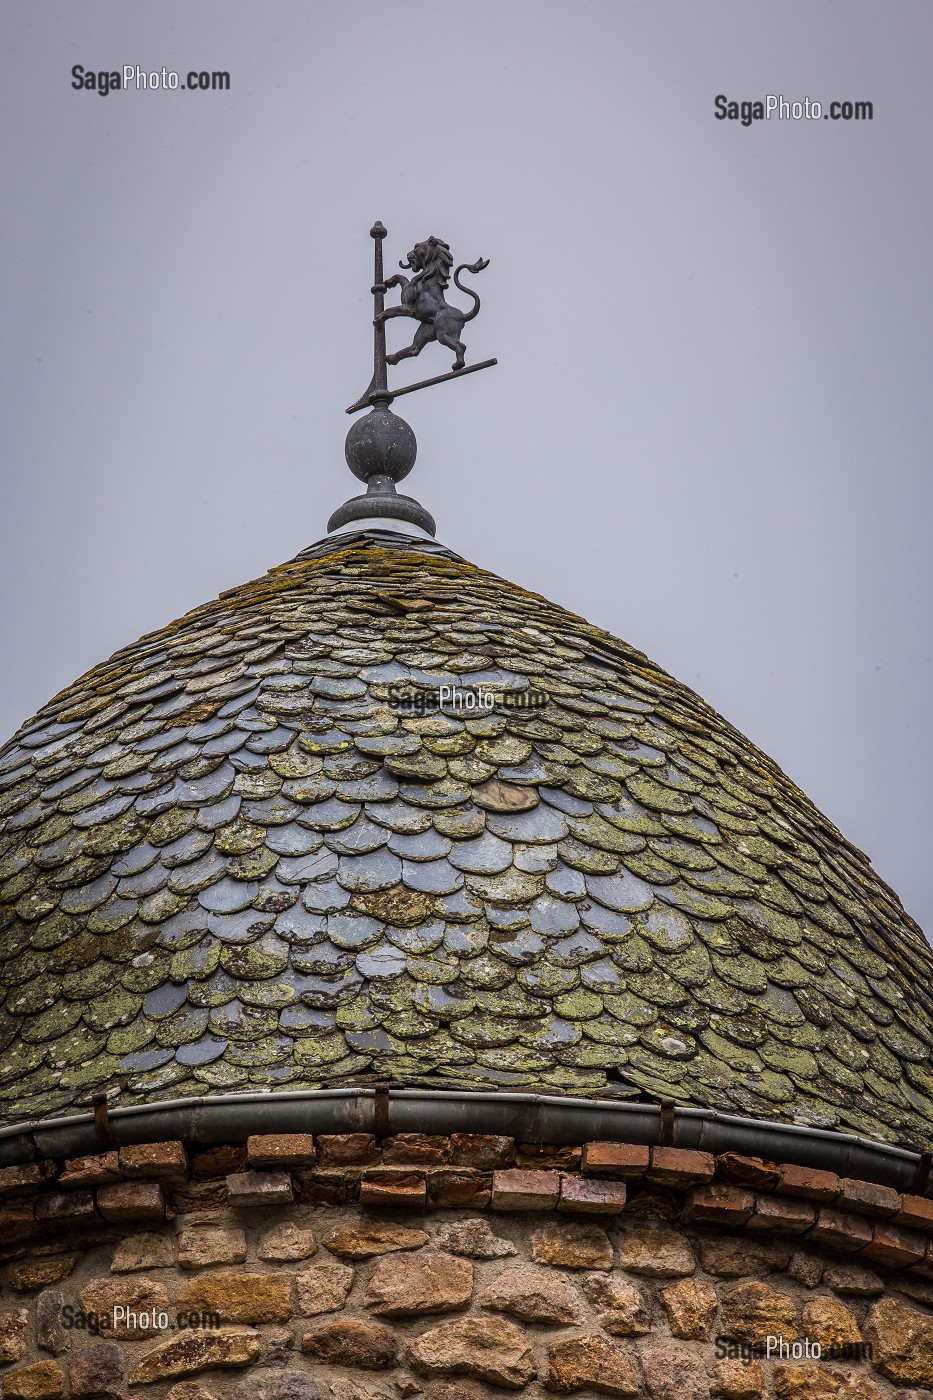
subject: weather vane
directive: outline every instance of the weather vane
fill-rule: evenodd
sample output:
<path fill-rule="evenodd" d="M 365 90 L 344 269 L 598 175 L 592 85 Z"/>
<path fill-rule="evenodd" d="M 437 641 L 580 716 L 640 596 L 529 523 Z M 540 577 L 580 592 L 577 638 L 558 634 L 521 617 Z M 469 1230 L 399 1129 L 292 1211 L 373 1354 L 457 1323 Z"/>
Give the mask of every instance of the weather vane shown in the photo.
<path fill-rule="evenodd" d="M 480 307 L 479 295 L 459 281 L 461 272 L 479 273 L 489 265 L 489 260 L 482 258 L 471 264 L 460 264 L 453 272 L 454 285 L 474 300 L 474 307 L 466 313 L 447 301 L 444 294 L 450 282 L 453 259 L 447 243 L 433 236 L 416 244 L 400 267 L 414 272 L 412 279 L 398 274 L 384 280 L 382 245 L 388 231 L 378 220 L 370 231 L 375 243 L 373 298 L 374 302 L 374 375 L 365 394 L 345 411 L 349 414 L 356 413 L 378 401 L 388 403 L 400 395 L 495 365 L 495 358 L 469 366 L 465 364 L 466 347 L 460 338 L 464 324 L 476 316 Z M 417 356 L 433 340 L 455 351 L 456 358 L 451 372 L 390 391 L 387 386 L 387 365 Z M 410 346 L 389 355 L 385 353 L 385 321 L 398 316 L 410 317 L 420 322 Z M 385 292 L 397 286 L 402 288 L 400 304 L 387 309 L 384 304 Z"/>
<path fill-rule="evenodd" d="M 466 347 L 461 338 L 464 325 L 478 314 L 480 303 L 477 293 L 460 281 L 460 273 L 478 274 L 489 265 L 487 258 L 456 266 L 451 277 L 456 287 L 474 300 L 472 309 L 465 311 L 445 300 L 453 263 L 448 243 L 433 236 L 415 245 L 399 266 L 414 273 L 411 278 L 398 274 L 384 278 L 382 245 L 388 231 L 378 220 L 370 231 L 375 243 L 373 298 L 374 302 L 374 372 L 368 390 L 345 411 L 350 415 L 368 408 L 370 412 L 352 426 L 347 436 L 345 452 L 350 470 L 368 485 L 366 494 L 347 501 L 330 518 L 328 530 L 342 529 L 355 522 L 402 520 L 434 536 L 435 524 L 429 513 L 414 499 L 397 493 L 394 485 L 412 470 L 418 446 L 410 426 L 388 407 L 398 396 L 496 365 L 496 358 L 469 365 L 465 364 Z M 433 340 L 455 352 L 452 371 L 390 390 L 386 367 L 416 356 Z M 410 317 L 419 323 L 410 345 L 391 354 L 386 353 L 385 321 L 398 316 Z M 385 308 L 385 293 L 395 287 L 401 287 L 401 304 Z"/>

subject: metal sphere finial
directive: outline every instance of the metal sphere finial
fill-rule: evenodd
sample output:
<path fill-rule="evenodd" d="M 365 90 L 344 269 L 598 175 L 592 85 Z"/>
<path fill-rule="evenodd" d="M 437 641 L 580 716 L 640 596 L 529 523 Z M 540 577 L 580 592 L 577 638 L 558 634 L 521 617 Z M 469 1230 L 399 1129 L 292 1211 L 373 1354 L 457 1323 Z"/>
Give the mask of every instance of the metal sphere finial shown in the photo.
<path fill-rule="evenodd" d="M 409 424 L 382 404 L 376 404 L 367 415 L 354 423 L 347 434 L 345 453 L 349 468 L 360 480 L 367 481 L 377 475 L 385 475 L 395 482 L 402 480 L 411 470 L 415 462 L 417 447 L 415 436 Z"/>

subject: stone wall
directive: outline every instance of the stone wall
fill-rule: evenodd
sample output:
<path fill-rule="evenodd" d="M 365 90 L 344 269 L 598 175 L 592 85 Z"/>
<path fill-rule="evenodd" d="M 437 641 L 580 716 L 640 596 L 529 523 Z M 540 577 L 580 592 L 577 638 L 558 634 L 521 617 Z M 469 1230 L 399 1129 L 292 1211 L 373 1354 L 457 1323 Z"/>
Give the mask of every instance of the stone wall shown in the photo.
<path fill-rule="evenodd" d="M 375 1139 L 357 1134 L 333 1138 L 273 1137 L 190 1156 L 180 1143 L 152 1144 L 65 1163 L 43 1163 L 1 1171 L 0 1359 L 3 1395 L 11 1400 L 116 1400 L 127 1395 L 155 1400 L 406 1400 L 467 1400 L 515 1391 L 525 1396 L 608 1394 L 666 1400 L 833 1400 L 933 1400 L 933 1324 L 933 1269 L 926 1256 L 933 1233 L 933 1202 L 867 1183 L 754 1159 L 605 1143 L 555 1149 L 480 1137 Z M 756 1359 L 748 1353 L 770 1335 L 806 1351 L 818 1343 L 826 1354 Z"/>

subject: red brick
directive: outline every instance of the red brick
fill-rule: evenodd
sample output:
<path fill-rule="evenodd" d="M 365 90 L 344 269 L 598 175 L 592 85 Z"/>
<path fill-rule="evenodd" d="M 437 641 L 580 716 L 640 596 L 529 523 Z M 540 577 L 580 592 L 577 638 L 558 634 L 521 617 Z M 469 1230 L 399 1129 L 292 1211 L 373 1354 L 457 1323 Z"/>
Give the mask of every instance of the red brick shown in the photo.
<path fill-rule="evenodd" d="M 219 1145 L 194 1155 L 191 1160 L 192 1177 L 199 1180 L 219 1178 L 246 1170 L 247 1164 L 246 1150 L 243 1146 Z"/>
<path fill-rule="evenodd" d="M 281 1205 L 291 1203 L 294 1199 L 294 1192 L 290 1175 L 283 1171 L 261 1172 L 255 1170 L 231 1175 L 226 1178 L 227 1195 L 230 1205 L 236 1208 L 246 1208 Z"/>
<path fill-rule="evenodd" d="M 841 1182 L 841 1192 L 835 1203 L 837 1209 L 880 1218 L 886 1218 L 897 1214 L 901 1207 L 901 1198 L 898 1192 L 889 1187 L 852 1178 L 844 1178 Z"/>
<path fill-rule="evenodd" d="M 812 1227 L 816 1218 L 816 1207 L 809 1202 L 788 1199 L 768 1194 L 756 1196 L 754 1212 L 744 1227 L 750 1233 L 799 1234 Z"/>
<path fill-rule="evenodd" d="M 460 1133 L 453 1133 L 450 1139 L 451 1150 L 450 1160 L 453 1165 L 472 1167 L 489 1170 L 509 1167 L 514 1164 L 515 1144 L 513 1137 L 504 1136 Z"/>
<path fill-rule="evenodd" d="M 578 1171 L 580 1167 L 582 1150 L 579 1146 L 557 1145 L 538 1143 L 524 1143 L 518 1142 L 516 1146 L 515 1165 L 525 1169 L 534 1169 Z"/>
<path fill-rule="evenodd" d="M 67 1160 L 58 1183 L 63 1187 L 89 1187 L 108 1184 L 121 1180 L 121 1175 L 117 1150 L 102 1154 Z"/>
<path fill-rule="evenodd" d="M 667 1147 L 656 1147 L 651 1149 L 650 1165 L 646 1173 L 646 1179 L 656 1184 L 668 1187 L 681 1188 L 710 1183 L 715 1175 L 716 1163 L 713 1155 L 705 1152 Z"/>
<path fill-rule="evenodd" d="M 650 1150 L 639 1142 L 588 1142 L 583 1150 L 583 1159 L 579 1167 L 584 1176 L 606 1176 L 618 1181 L 635 1181 L 646 1173 L 651 1156 Z"/>
<path fill-rule="evenodd" d="M 188 1163 L 185 1150 L 181 1141 L 166 1142 L 137 1144 L 120 1149 L 119 1156 L 120 1167 L 126 1177 L 162 1181 L 184 1181 L 188 1175 Z"/>
<path fill-rule="evenodd" d="M 755 1202 L 754 1194 L 748 1189 L 729 1184 L 716 1183 L 708 1185 L 696 1187 L 689 1192 L 682 1216 L 683 1221 L 702 1224 L 722 1224 L 736 1227 L 744 1224 L 752 1214 Z"/>
<path fill-rule="evenodd" d="M 225 1208 L 227 1204 L 226 1181 L 213 1179 L 201 1181 L 192 1181 L 177 1189 L 168 1193 L 168 1205 L 175 1214 L 186 1214 L 196 1211 L 207 1211 Z"/>
<path fill-rule="evenodd" d="M 618 1214 L 625 1208 L 627 1189 L 623 1182 L 590 1180 L 577 1176 L 562 1176 L 558 1209 L 562 1211 L 573 1211 L 591 1214 Z"/>
<path fill-rule="evenodd" d="M 100 1224 L 100 1220 L 95 1209 L 93 1192 L 86 1190 L 79 1190 L 74 1192 L 50 1194 L 39 1198 L 36 1204 L 36 1218 L 42 1224 L 47 1225 L 51 1224 L 64 1228 L 77 1228 Z"/>
<path fill-rule="evenodd" d="M 160 1183 L 136 1181 L 104 1186 L 97 1189 L 97 1204 L 104 1218 L 113 1223 L 128 1221 L 135 1222 L 150 1221 L 154 1222 L 164 1218 L 165 1203 Z"/>
<path fill-rule="evenodd" d="M 409 1180 L 414 1177 L 421 1179 L 426 1175 L 426 1171 L 416 1170 L 410 1165 L 405 1166 L 391 1165 L 377 1165 L 358 1172 L 360 1181 L 388 1183 L 387 1184 Z"/>
<path fill-rule="evenodd" d="M 716 1160 L 717 1166 L 717 1179 L 766 1191 L 774 1190 L 779 1180 L 779 1169 L 774 1162 L 757 1157 L 730 1152 L 719 1155 Z"/>
<path fill-rule="evenodd" d="M 44 1162 L 39 1163 L 34 1162 L 0 1169 L 0 1197 L 12 1197 L 33 1194 L 53 1175 L 52 1164 Z"/>
<path fill-rule="evenodd" d="M 924 1259 L 929 1242 L 924 1234 L 904 1229 L 887 1220 L 874 1224 L 872 1241 L 861 1253 L 860 1258 L 895 1268 L 903 1268 L 920 1263 Z"/>
<path fill-rule="evenodd" d="M 319 1135 L 316 1140 L 319 1162 L 322 1167 L 357 1165 L 368 1166 L 379 1160 L 379 1156 L 374 1135 L 363 1133 Z"/>
<path fill-rule="evenodd" d="M 493 1209 L 544 1210 L 554 1208 L 557 1204 L 560 1188 L 560 1177 L 557 1171 L 512 1169 L 493 1172 L 492 1201 Z"/>
<path fill-rule="evenodd" d="M 490 1173 L 466 1167 L 446 1167 L 430 1171 L 427 1175 L 428 1199 L 432 1205 L 440 1207 L 467 1207 L 484 1210 L 490 1203 L 492 1178 Z"/>
<path fill-rule="evenodd" d="M 311 1205 L 342 1206 L 357 1201 L 359 1194 L 359 1181 L 357 1176 L 338 1171 L 315 1171 L 298 1172 L 298 1190 L 300 1203 Z"/>
<path fill-rule="evenodd" d="M 841 1181 L 836 1173 L 819 1169 L 786 1163 L 779 1166 L 780 1180 L 777 1189 L 780 1194 L 793 1196 L 822 1204 L 834 1201 L 841 1191 Z"/>
<path fill-rule="evenodd" d="M 316 1156 L 313 1139 L 309 1133 L 252 1135 L 247 1140 L 247 1157 L 249 1168 L 267 1169 L 309 1168 L 315 1164 Z"/>
<path fill-rule="evenodd" d="M 823 1207 L 818 1214 L 816 1223 L 807 1234 L 807 1239 L 841 1253 L 858 1252 L 871 1242 L 872 1234 L 871 1226 L 862 1218 L 827 1207 Z"/>
<path fill-rule="evenodd" d="M 34 1203 L 25 1201 L 13 1201 L 0 1205 L 0 1240 L 4 1245 L 31 1237 L 37 1233 L 37 1226 Z"/>
<path fill-rule="evenodd" d="M 447 1163 L 450 1153 L 450 1140 L 446 1136 L 415 1133 L 400 1133 L 383 1141 L 382 1148 L 383 1161 L 388 1164 L 415 1164 L 429 1166 L 440 1166 Z"/>
<path fill-rule="evenodd" d="M 930 1233 L 933 1233 L 933 1200 L 926 1197 L 919 1197 L 905 1193 L 902 1197 L 901 1211 L 891 1219 L 893 1224 Z"/>
<path fill-rule="evenodd" d="M 417 1208 L 426 1206 L 427 1201 L 427 1191 L 425 1177 L 418 1173 L 396 1173 L 375 1175 L 367 1172 L 360 1183 L 360 1205 L 372 1207 L 391 1207 L 404 1206 Z"/>

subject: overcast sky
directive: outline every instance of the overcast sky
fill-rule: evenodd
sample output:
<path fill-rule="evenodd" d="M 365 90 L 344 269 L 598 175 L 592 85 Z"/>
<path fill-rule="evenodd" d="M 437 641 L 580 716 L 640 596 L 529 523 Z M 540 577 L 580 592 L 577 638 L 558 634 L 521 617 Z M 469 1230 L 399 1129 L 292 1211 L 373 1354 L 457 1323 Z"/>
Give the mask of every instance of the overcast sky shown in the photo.
<path fill-rule="evenodd" d="M 3 55 L 3 464 L 0 734 L 9 734 L 61 687 L 114 650 L 319 539 L 332 509 L 359 487 L 343 466 L 344 411 L 370 379 L 372 221 L 386 222 L 388 266 L 431 233 L 448 240 L 457 262 L 486 257 L 480 317 L 465 328 L 470 360 L 498 356 L 499 367 L 398 402 L 419 437 L 419 460 L 405 487 L 436 515 L 439 537 L 478 564 L 543 593 L 628 640 L 698 691 L 778 762 L 876 866 L 920 923 L 933 930 L 931 830 L 930 300 L 933 7 L 925 0 L 762 4 L 641 0 L 392 0 L 198 0 L 4 0 L 0 16 Z M 72 66 L 89 70 L 229 71 L 230 91 L 76 91 Z M 731 101 L 873 102 L 873 120 L 716 120 L 716 95 Z M 450 369 L 450 353 L 435 346 L 393 374 L 397 383 Z M 405 344 L 413 323 L 395 321 L 389 342 Z"/>

